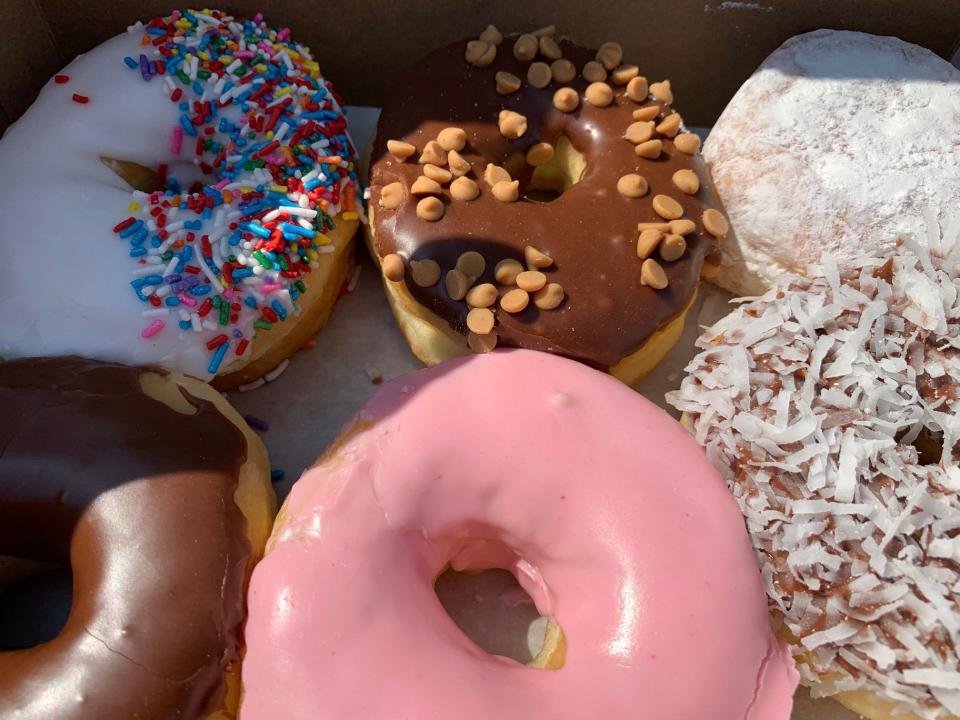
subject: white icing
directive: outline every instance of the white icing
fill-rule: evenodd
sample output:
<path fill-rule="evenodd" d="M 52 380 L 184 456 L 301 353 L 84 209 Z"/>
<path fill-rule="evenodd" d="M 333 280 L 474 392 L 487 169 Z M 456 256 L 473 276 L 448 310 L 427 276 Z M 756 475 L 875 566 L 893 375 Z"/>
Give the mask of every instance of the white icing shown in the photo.
<path fill-rule="evenodd" d="M 142 46 L 143 26 L 138 24 L 70 63 L 62 72 L 70 78 L 66 85 L 50 81 L 24 116 L 9 128 L 0 145 L 0 245 L 7 261 L 0 266 L 0 314 L 8 320 L 0 324 L 0 355 L 8 358 L 70 354 L 137 365 L 157 364 L 210 380 L 208 341 L 226 331 L 210 315 L 204 320 L 180 307 L 155 309 L 138 299 L 129 282 L 139 276 L 168 274 L 173 266 L 149 257 L 153 265 L 140 266 L 129 256 L 130 244 L 113 233 L 114 225 L 133 214 L 129 208 L 136 194 L 100 160 L 102 156 L 135 162 L 153 168 L 166 163 L 169 173 L 185 186 L 202 176 L 193 163 L 195 138 L 184 137 L 182 153 L 172 154 L 171 137 L 181 112 L 168 95 L 175 83 L 159 76 L 148 82 L 124 64 L 124 57 L 161 58 L 157 49 Z M 248 264 L 242 247 L 235 251 L 227 245 L 228 225 L 239 217 L 238 200 L 220 207 L 202 232 L 209 233 L 217 266 L 233 251 L 241 264 Z M 272 183 L 269 172 L 262 169 L 241 175 L 228 189 Z M 172 210 L 166 214 L 172 243 L 176 231 L 183 231 L 183 221 L 197 219 L 193 212 Z M 258 312 L 241 305 L 237 327 L 249 339 Z M 271 294 L 291 314 L 299 312 L 286 289 Z M 242 113 L 236 104 L 221 108 L 218 117 L 237 123 Z M 208 80 L 203 98 L 215 100 L 225 81 Z M 253 268 L 256 277 L 242 280 L 254 296 L 264 270 L 259 264 Z M 165 322 L 164 329 L 148 339 L 140 335 L 151 322 Z M 294 220 L 308 229 L 311 209 L 304 208 Z M 203 261 L 196 264 L 217 288 L 219 280 Z M 72 101 L 74 92 L 89 97 L 87 105 Z M 181 331 L 177 325 L 180 320 L 191 322 L 193 330 Z M 183 70 L 195 78 L 196 64 L 186 63 Z M 157 297 L 170 293 L 170 287 L 161 287 Z"/>
<path fill-rule="evenodd" d="M 819 695 L 864 688 L 926 719 L 945 718 L 960 709 L 960 558 L 958 472 L 960 442 L 960 251 L 954 222 L 948 219 L 942 237 L 936 226 L 924 234 L 939 254 L 915 244 L 899 250 L 886 267 L 883 259 L 866 257 L 839 270 L 832 263 L 811 271 L 811 278 L 781 275 L 767 294 L 744 305 L 704 332 L 697 344 L 704 350 L 690 362 L 681 389 L 668 395 L 668 401 L 687 414 L 693 433 L 727 481 L 744 514 L 761 565 L 770 604 L 798 640 L 802 675 Z M 913 441 L 922 429 L 942 433 L 944 452 L 939 464 L 921 465 Z"/>
<path fill-rule="evenodd" d="M 864 254 L 889 252 L 898 237 L 925 241 L 925 214 L 950 205 L 960 197 L 960 165 L 955 160 L 956 135 L 960 129 L 960 72 L 928 50 L 891 38 L 844 31 L 820 30 L 790 39 L 770 55 L 734 97 L 710 133 L 703 151 L 735 232 L 722 245 L 725 258 L 715 282 L 739 295 L 762 294 L 776 276 L 787 271 L 803 274 L 806 264 L 818 263 L 826 251 L 843 266 Z"/>

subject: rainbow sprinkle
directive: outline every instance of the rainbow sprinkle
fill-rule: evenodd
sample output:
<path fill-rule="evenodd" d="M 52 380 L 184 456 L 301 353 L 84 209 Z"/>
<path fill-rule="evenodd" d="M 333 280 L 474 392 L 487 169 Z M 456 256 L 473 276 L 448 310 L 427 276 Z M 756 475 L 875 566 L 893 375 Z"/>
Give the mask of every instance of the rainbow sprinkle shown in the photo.
<path fill-rule="evenodd" d="M 360 218 L 355 150 L 348 135 L 341 101 L 305 46 L 292 42 L 289 29 L 273 30 L 265 24 L 260 14 L 244 22 L 216 10 L 176 12 L 129 29 L 142 35 L 143 54 L 121 60 L 145 82 L 158 81 L 171 102 L 170 153 L 192 161 L 205 178 L 185 190 L 163 165 L 157 171 L 165 190 L 149 193 L 135 191 L 130 216 L 112 228 L 119 238 L 129 242 L 129 253 L 136 263 L 131 284 L 139 300 L 151 306 L 142 313 L 149 322 L 141 333 L 147 339 L 174 326 L 182 332 L 216 332 L 209 342 L 211 375 L 217 373 L 229 352 L 241 357 L 258 331 L 266 331 L 300 312 L 297 300 L 307 289 L 303 279 L 318 263 L 319 255 L 334 251 L 325 233 L 335 227 L 334 217 Z M 157 317 L 174 314 L 179 322 L 167 323 Z"/>

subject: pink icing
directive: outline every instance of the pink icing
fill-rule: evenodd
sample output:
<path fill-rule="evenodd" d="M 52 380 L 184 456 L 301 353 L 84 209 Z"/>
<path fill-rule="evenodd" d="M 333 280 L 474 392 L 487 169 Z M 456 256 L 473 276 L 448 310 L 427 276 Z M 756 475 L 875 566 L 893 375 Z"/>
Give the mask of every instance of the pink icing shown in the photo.
<path fill-rule="evenodd" d="M 737 506 L 693 439 L 661 410 L 610 377 L 573 362 L 545 354 L 514 349 L 449 362 L 387 383 L 360 413 L 357 431 L 330 459 L 307 471 L 291 491 L 269 555 L 256 567 L 250 586 L 242 720 L 449 720 L 669 718 L 675 720 L 787 720 L 798 678 L 788 651 L 771 633 L 758 569 Z M 558 671 L 536 670 L 483 652 L 462 634 L 439 603 L 432 582 L 451 560 L 456 567 L 508 567 L 530 593 L 542 614 L 555 617 L 567 637 L 566 664 Z"/>

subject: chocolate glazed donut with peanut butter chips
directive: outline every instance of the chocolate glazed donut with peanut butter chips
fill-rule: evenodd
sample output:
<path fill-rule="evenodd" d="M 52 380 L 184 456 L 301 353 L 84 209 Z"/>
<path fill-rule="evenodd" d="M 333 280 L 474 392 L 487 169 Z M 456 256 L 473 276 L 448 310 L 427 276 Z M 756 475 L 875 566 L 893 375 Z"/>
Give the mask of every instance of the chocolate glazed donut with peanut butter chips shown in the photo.
<path fill-rule="evenodd" d="M 433 52 L 417 66 L 384 105 L 371 157 L 369 245 L 380 262 L 390 303 L 412 351 L 427 364 L 501 344 L 558 353 L 607 371 L 630 384 L 641 378 L 661 359 L 678 337 L 701 278 L 719 263 L 714 242 L 731 231 L 699 150 L 699 137 L 687 131 L 674 106 L 669 80 L 648 81 L 637 66 L 624 64 L 620 45 L 606 42 L 597 52 L 554 37 L 554 27 L 506 38 L 491 25 L 477 40 L 463 41 Z"/>
<path fill-rule="evenodd" d="M 72 358 L 24 360 L 0 364 L 0 547 L 0 555 L 24 560 L 69 564 L 73 574 L 73 603 L 65 626 L 51 641 L 26 649 L 0 652 L 0 717 L 21 720 L 102 720 L 110 718 L 167 718 L 221 720 L 232 717 L 238 703 L 246 583 L 255 561 L 261 556 L 275 508 L 264 447 L 221 396 L 204 383 L 180 375 Z"/>

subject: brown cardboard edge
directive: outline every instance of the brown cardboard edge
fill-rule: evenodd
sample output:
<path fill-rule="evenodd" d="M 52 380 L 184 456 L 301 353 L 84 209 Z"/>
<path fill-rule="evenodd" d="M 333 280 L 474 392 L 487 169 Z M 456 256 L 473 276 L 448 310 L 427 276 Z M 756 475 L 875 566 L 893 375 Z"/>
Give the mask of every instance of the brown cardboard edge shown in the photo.
<path fill-rule="evenodd" d="M 264 9 L 271 24 L 291 26 L 295 36 L 311 46 L 324 72 L 351 105 L 378 105 L 409 68 L 430 50 L 461 38 L 476 35 L 490 22 L 504 31 L 529 30 L 552 23 L 587 47 L 613 39 L 624 45 L 627 60 L 637 63 L 650 79 L 670 78 L 686 121 L 695 126 L 710 126 L 737 89 L 767 55 L 792 35 L 822 27 L 857 30 L 900 37 L 950 59 L 957 44 L 958 11 L 953 3 L 917 3 L 913 0 L 752 0 L 743 3 L 718 0 L 627 1 L 623 0 L 517 2 L 513 0 L 434 0 L 430 2 L 387 3 L 376 0 L 240 0 L 209 3 L 245 17 Z M 7 0 L 17 5 L 40 7 L 48 24 L 53 56 L 60 65 L 137 21 L 169 12 L 176 0 L 101 0 L 92 3 L 73 0 Z M 49 76 L 49 62 L 46 75 L 28 72 L 18 84 L 29 101 Z M 7 108 L 10 116 L 15 118 L 24 107 L 22 101 Z M 8 34 L 8 45 L 20 45 L 31 40 Z"/>

